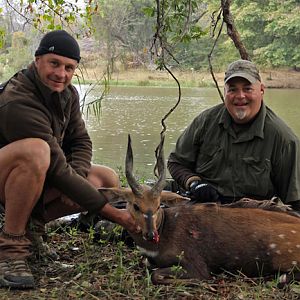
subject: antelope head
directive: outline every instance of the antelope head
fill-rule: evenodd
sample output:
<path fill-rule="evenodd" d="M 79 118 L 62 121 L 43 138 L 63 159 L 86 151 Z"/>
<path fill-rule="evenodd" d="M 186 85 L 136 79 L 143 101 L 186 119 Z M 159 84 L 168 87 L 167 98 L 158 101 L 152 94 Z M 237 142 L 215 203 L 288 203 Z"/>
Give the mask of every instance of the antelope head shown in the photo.
<path fill-rule="evenodd" d="M 161 202 L 170 206 L 185 204 L 190 199 L 168 191 L 162 191 L 166 183 L 166 169 L 164 161 L 163 148 L 163 138 L 161 141 L 157 149 L 158 150 L 156 168 L 158 175 L 158 179 L 152 187 L 140 184 L 135 178 L 133 174 L 133 157 L 130 134 L 128 137 L 128 142 L 125 167 L 125 174 L 129 185 L 131 189 L 125 188 L 100 188 L 99 192 L 113 205 L 121 201 L 127 200 L 127 210 L 129 211 L 136 223 L 140 227 L 144 239 L 156 243 L 160 242 L 159 241 L 158 227 L 161 222 L 163 214 L 162 210 L 160 207 Z"/>
<path fill-rule="evenodd" d="M 152 188 L 146 185 L 142 185 L 133 177 L 133 157 L 130 134 L 128 136 L 128 142 L 126 158 L 125 172 L 128 184 L 131 188 L 134 197 L 128 203 L 127 208 L 142 230 L 143 236 L 146 240 L 152 241 L 156 243 L 159 242 L 159 237 L 157 229 L 157 225 L 161 216 L 160 212 L 161 194 L 166 182 L 166 171 L 163 152 L 163 139 L 158 150 L 157 167 L 159 178 Z"/>

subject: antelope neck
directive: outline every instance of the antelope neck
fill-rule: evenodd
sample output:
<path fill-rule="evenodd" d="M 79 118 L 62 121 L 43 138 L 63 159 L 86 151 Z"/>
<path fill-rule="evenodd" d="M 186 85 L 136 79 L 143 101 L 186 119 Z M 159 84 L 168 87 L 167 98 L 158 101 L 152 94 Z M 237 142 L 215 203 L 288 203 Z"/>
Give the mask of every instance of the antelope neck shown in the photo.
<path fill-rule="evenodd" d="M 161 235 L 162 230 L 165 218 L 165 214 L 163 208 L 162 209 L 161 206 L 157 212 L 158 215 L 156 223 L 156 227 L 159 235 Z"/>

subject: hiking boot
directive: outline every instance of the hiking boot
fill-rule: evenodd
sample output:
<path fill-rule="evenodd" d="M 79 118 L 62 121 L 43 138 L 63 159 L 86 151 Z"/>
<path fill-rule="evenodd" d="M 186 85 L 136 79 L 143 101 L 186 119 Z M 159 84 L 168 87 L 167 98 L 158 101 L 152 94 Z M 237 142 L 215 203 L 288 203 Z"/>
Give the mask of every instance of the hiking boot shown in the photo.
<path fill-rule="evenodd" d="M 22 234 L 17 234 L 7 233 L 2 228 L 2 232 L 0 232 L 0 287 L 17 288 L 33 288 L 34 284 L 34 280 L 30 270 L 26 262 L 26 258 L 31 255 L 30 248 L 31 242 L 26 238 L 24 233 Z"/>
<path fill-rule="evenodd" d="M 49 259 L 54 260 L 58 260 L 59 258 L 58 254 L 53 250 L 52 250 L 46 242 L 46 237 L 45 224 L 42 222 L 36 219 L 31 217 L 27 227 L 26 237 L 32 242 L 31 249 L 32 252 L 38 259 L 47 261 Z"/>
<path fill-rule="evenodd" d="M 2 228 L 2 232 L 0 232 L 0 262 L 10 260 L 23 260 L 32 254 L 30 252 L 30 248 L 31 242 L 25 236 L 25 234 L 13 234 L 5 232 Z"/>
<path fill-rule="evenodd" d="M 34 288 L 34 279 L 30 269 L 29 268 L 25 260 L 19 259 L 21 260 L 9 260 L 1 261 L 0 264 L 0 287 L 5 287 L 13 289 L 21 289 Z"/>

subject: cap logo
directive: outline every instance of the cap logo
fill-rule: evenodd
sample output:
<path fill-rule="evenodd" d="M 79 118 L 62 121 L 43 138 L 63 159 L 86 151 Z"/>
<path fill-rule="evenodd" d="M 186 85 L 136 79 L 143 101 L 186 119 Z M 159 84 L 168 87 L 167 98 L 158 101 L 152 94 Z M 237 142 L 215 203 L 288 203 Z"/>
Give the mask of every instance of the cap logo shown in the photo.
<path fill-rule="evenodd" d="M 53 47 L 55 46 L 52 46 L 47 49 L 52 52 L 53 52 L 55 48 Z"/>

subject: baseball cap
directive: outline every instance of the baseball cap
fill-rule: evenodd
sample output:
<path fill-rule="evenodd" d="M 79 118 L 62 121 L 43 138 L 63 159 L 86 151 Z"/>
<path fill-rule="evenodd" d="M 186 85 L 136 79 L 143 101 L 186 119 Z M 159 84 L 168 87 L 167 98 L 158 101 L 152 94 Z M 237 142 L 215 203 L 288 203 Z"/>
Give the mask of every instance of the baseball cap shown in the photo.
<path fill-rule="evenodd" d="M 260 78 L 259 72 L 254 63 L 250 61 L 241 59 L 236 61 L 235 61 L 230 64 L 229 65 L 225 73 L 224 83 L 226 84 L 230 79 L 236 77 L 240 77 L 244 78 L 250 82 L 250 83 L 254 83 L 258 80 L 259 81 L 261 81 L 261 76 Z"/>

